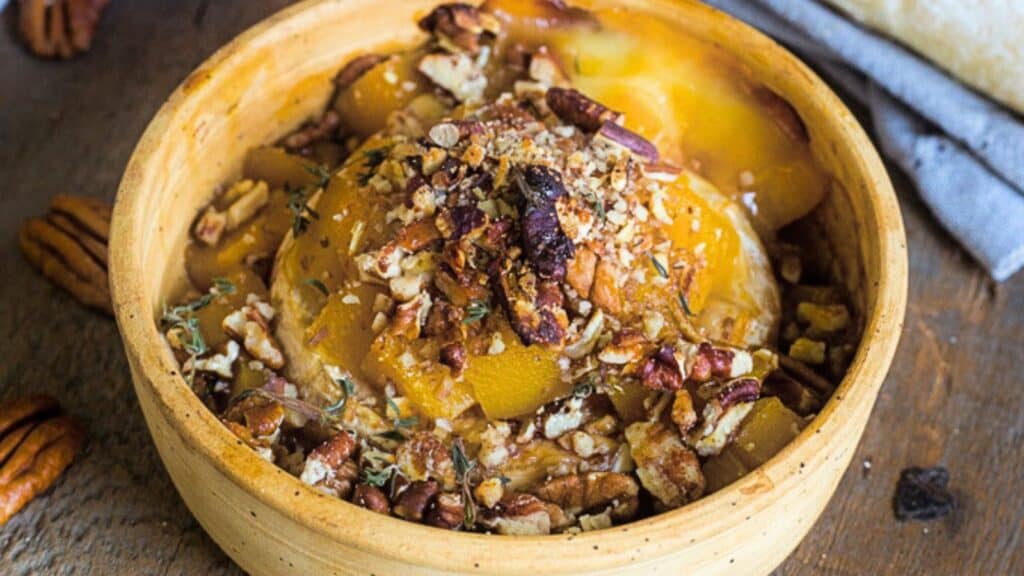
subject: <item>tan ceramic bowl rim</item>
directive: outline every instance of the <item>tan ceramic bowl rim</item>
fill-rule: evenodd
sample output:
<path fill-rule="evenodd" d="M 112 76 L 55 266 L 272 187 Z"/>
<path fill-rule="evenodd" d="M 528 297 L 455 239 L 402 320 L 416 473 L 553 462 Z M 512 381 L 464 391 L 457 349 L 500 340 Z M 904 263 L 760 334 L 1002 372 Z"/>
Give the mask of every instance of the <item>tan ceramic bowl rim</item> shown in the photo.
<path fill-rule="evenodd" d="M 445 531 L 377 514 L 338 499 L 324 496 L 245 448 L 202 404 L 178 373 L 178 367 L 165 349 L 140 279 L 145 275 L 143 234 L 146 165 L 159 160 L 158 150 L 187 97 L 187 78 L 158 112 L 139 141 L 123 177 L 115 206 L 112 228 L 110 277 L 116 317 L 129 356 L 137 372 L 136 386 L 149 386 L 158 406 L 186 446 L 202 454 L 231 482 L 279 513 L 326 536 L 383 557 L 455 570 L 449 559 L 443 565 L 431 555 L 442 545 L 464 550 L 466 558 L 481 558 L 491 553 L 498 538 L 508 559 L 543 556 L 546 543 L 569 542 L 581 556 L 600 548 L 603 566 L 624 565 L 635 559 L 665 554 L 665 543 L 679 542 L 683 525 L 693 526 L 695 520 L 727 517 L 738 522 L 766 504 L 756 486 L 775 473 L 789 473 L 826 444 L 820 431 L 828 426 L 847 403 L 872 402 L 881 381 L 894 353 L 897 340 L 886 335 L 900 332 L 906 300 L 906 249 L 898 205 L 882 164 L 876 153 L 860 154 L 857 170 L 877 186 L 871 206 L 874 221 L 889 226 L 895 233 L 868 232 L 879 235 L 880 276 L 876 303 L 867 316 L 863 339 L 850 370 L 832 398 L 802 434 L 766 464 L 730 486 L 685 507 L 611 529 L 574 535 L 511 537 Z M 259 23 L 216 52 L 188 78 L 196 78 L 233 58 L 249 41 L 313 8 L 333 0 L 306 0 Z M 672 4 L 751 39 L 775 61 L 797 59 L 761 33 L 705 5 L 653 0 L 657 4 Z M 864 150 L 874 150 L 860 126 L 838 98 L 805 65 L 795 63 L 810 86 L 827 92 L 825 106 L 834 111 L 842 138 Z M 630 532 L 630 547 L 616 545 L 621 532 Z M 551 560 L 559 564 L 566 555 L 564 547 L 554 547 L 560 554 Z M 228 465 L 242 461 L 244 466 Z"/>

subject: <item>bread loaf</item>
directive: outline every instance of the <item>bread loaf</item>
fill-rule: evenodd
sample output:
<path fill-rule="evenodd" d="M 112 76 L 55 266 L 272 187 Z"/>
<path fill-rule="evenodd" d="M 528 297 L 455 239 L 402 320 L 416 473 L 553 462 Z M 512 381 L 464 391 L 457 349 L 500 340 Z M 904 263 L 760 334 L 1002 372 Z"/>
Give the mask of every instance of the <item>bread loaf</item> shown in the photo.
<path fill-rule="evenodd" d="M 968 84 L 1024 114 L 1024 0 L 826 0 L 831 4 L 868 26 L 889 35 L 920 53 Z"/>

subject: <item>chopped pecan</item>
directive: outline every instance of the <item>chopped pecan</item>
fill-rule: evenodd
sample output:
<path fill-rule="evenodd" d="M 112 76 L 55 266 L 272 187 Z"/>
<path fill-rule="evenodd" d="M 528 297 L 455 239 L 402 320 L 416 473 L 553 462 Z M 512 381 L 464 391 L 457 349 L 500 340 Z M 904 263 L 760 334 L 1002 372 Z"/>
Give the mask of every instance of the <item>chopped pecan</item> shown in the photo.
<path fill-rule="evenodd" d="M 399 469 L 406 478 L 413 481 L 432 479 L 438 481 L 447 489 L 453 489 L 456 484 L 455 470 L 450 451 L 443 441 L 433 434 L 426 431 L 418 431 L 396 449 L 396 463 Z"/>
<path fill-rule="evenodd" d="M 540 278 L 560 281 L 565 277 L 567 261 L 574 257 L 574 246 L 561 227 L 554 201 L 567 194 L 561 176 L 556 170 L 540 165 L 530 165 L 516 172 L 516 181 L 526 201 L 526 205 L 521 224 L 522 228 L 522 244 L 527 259 Z"/>
<path fill-rule="evenodd" d="M 22 38 L 36 56 L 68 59 L 90 48 L 100 17 L 109 0 L 21 0 L 19 7 L 19 28 Z"/>
<path fill-rule="evenodd" d="M 445 239 L 457 241 L 465 237 L 470 239 L 482 234 L 487 223 L 487 214 L 475 206 L 456 206 L 449 209 L 443 210 L 436 218 L 435 225 Z"/>
<path fill-rule="evenodd" d="M 685 364 L 687 379 L 697 383 L 707 382 L 713 378 L 728 378 L 732 376 L 732 366 L 735 353 L 731 350 L 723 348 L 717 348 L 704 341 L 693 351 L 688 355 Z"/>
<path fill-rule="evenodd" d="M 440 362 L 452 369 L 452 375 L 456 377 L 460 376 L 466 367 L 468 358 L 467 350 L 465 344 L 461 342 L 453 342 L 442 347 L 440 351 Z"/>
<path fill-rule="evenodd" d="M 497 477 L 492 477 L 481 482 L 474 490 L 475 499 L 483 506 L 487 508 L 492 508 L 500 501 L 504 494 L 504 484 L 501 478 Z"/>
<path fill-rule="evenodd" d="M 246 428 L 250 431 L 253 436 L 260 437 L 271 436 L 279 429 L 285 418 L 285 411 L 283 406 L 277 402 L 270 402 L 265 404 L 254 406 L 243 412 Z"/>
<path fill-rule="evenodd" d="M 469 55 L 461 53 L 455 54 L 442 54 L 436 53 L 423 56 L 417 69 L 437 85 L 450 93 L 456 100 L 463 102 L 480 100 L 487 85 L 487 79 Z"/>
<path fill-rule="evenodd" d="M 536 487 L 532 493 L 544 500 L 556 504 L 569 514 L 576 515 L 585 512 L 599 512 L 610 509 L 613 518 L 620 521 L 631 518 L 635 514 L 638 504 L 638 493 L 639 489 L 635 480 L 626 474 L 610 472 L 596 472 L 587 474 L 572 474 L 551 479 Z"/>
<path fill-rule="evenodd" d="M 736 404 L 747 402 L 752 402 L 758 399 L 761 385 L 759 381 L 753 378 L 740 378 L 729 382 L 722 388 L 716 398 L 723 410 L 728 408 Z"/>
<path fill-rule="evenodd" d="M 606 364 L 625 365 L 638 361 L 643 355 L 646 342 L 642 335 L 632 330 L 627 329 L 614 334 L 610 343 L 604 347 L 598 355 L 598 360 Z"/>
<path fill-rule="evenodd" d="M 588 299 L 595 277 L 595 272 L 598 259 L 596 254 L 588 248 L 580 248 L 575 250 L 575 255 L 573 259 L 569 261 L 566 276 L 566 281 L 572 288 L 576 290 L 580 298 Z"/>
<path fill-rule="evenodd" d="M 482 35 L 487 34 L 493 37 L 500 31 L 500 25 L 498 21 L 493 15 L 482 12 L 476 7 L 462 3 L 447 3 L 437 7 L 418 22 L 419 27 L 425 31 L 435 35 L 440 43 L 447 48 L 457 48 L 474 55 L 480 51 L 480 41 Z"/>
<path fill-rule="evenodd" d="M 655 145 L 638 134 L 627 129 L 611 121 L 604 121 L 594 138 L 608 142 L 626 149 L 646 162 L 655 163 L 659 161 L 660 155 Z"/>
<path fill-rule="evenodd" d="M 673 403 L 671 413 L 671 419 L 677 426 L 681 434 L 687 434 L 697 422 L 697 415 L 694 409 L 692 397 L 686 389 L 677 390 Z"/>
<path fill-rule="evenodd" d="M 432 307 L 432 299 L 428 293 L 424 292 L 419 294 L 409 301 L 397 306 L 395 315 L 389 330 L 392 334 L 398 335 L 410 340 L 418 339 Z"/>
<path fill-rule="evenodd" d="M 608 313 L 617 314 L 621 312 L 622 306 L 619 281 L 621 274 L 617 265 L 614 261 L 606 258 L 601 258 L 596 266 L 590 297 L 593 303 Z"/>
<path fill-rule="evenodd" d="M 421 521 L 435 496 L 440 490 L 438 483 L 432 480 L 413 481 L 398 497 L 393 507 L 393 513 L 398 516 L 407 520 Z"/>
<path fill-rule="evenodd" d="M 452 530 L 457 529 L 463 525 L 465 514 L 465 506 L 462 495 L 458 493 L 441 493 L 431 502 L 424 517 L 424 522 L 429 525 L 441 528 Z"/>
<path fill-rule="evenodd" d="M 702 420 L 699 426 L 689 432 L 687 440 L 702 457 L 717 454 L 727 445 L 752 407 L 760 392 L 760 382 L 751 378 L 741 378 L 721 384 L 707 384 L 698 389 L 697 393 L 708 400 L 702 412 Z"/>
<path fill-rule="evenodd" d="M 530 78 L 544 85 L 560 87 L 568 84 L 568 78 L 557 60 L 543 47 L 531 55 L 528 70 L 528 74 Z"/>
<path fill-rule="evenodd" d="M 576 126 L 585 132 L 596 132 L 607 122 L 615 122 L 621 117 L 621 113 L 611 110 L 574 89 L 569 88 L 551 87 L 546 93 L 546 102 L 549 108 L 563 121 Z"/>
<path fill-rule="evenodd" d="M 675 349 L 668 344 L 660 347 L 648 357 L 641 369 L 640 377 L 644 386 L 651 390 L 680 390 L 683 385 L 683 376 L 675 356 Z"/>
<path fill-rule="evenodd" d="M 382 514 L 386 515 L 390 513 L 390 505 L 384 492 L 378 487 L 367 484 L 359 484 L 355 486 L 352 501 L 357 505 Z"/>
<path fill-rule="evenodd" d="M 379 64 L 387 60 L 388 56 L 377 54 L 365 54 L 357 57 L 347 63 L 335 77 L 334 82 L 337 90 L 341 91 L 349 87 L 370 70 Z"/>
<path fill-rule="evenodd" d="M 568 324 L 568 317 L 563 307 L 563 296 L 557 283 L 553 281 L 540 281 L 536 274 L 507 259 L 506 264 L 493 275 L 493 281 L 498 285 L 501 298 L 513 329 L 524 344 L 529 345 L 536 343 L 555 345 L 559 345 L 563 342 Z"/>
<path fill-rule="evenodd" d="M 270 323 L 274 315 L 274 310 L 269 304 L 251 296 L 242 308 L 225 316 L 221 325 L 224 332 L 236 339 L 241 339 L 245 350 L 253 357 L 263 363 L 266 367 L 276 370 L 284 366 L 286 360 L 280 345 L 270 331 Z"/>
<path fill-rule="evenodd" d="M 675 508 L 699 498 L 703 494 L 705 482 L 697 455 L 683 443 L 677 433 L 667 426 L 659 422 L 637 422 L 627 427 L 625 434 L 636 469 L 637 475 L 643 487 L 668 508 Z"/>
<path fill-rule="evenodd" d="M 70 418 L 59 414 L 59 405 L 50 397 L 38 395 L 8 401 L 0 405 L 0 502 L 0 527 L 30 501 L 50 487 L 71 462 L 79 451 L 84 441 L 84 431 Z"/>
<path fill-rule="evenodd" d="M 34 218 L 27 221 L 19 231 L 19 243 L 27 260 L 48 279 L 70 293 L 81 303 L 108 313 L 112 313 L 107 277 L 107 245 L 111 207 L 100 200 L 59 194 L 51 203 L 50 210 L 45 218 Z"/>
<path fill-rule="evenodd" d="M 283 144 L 290 151 L 304 151 L 312 144 L 319 141 L 333 139 L 336 135 L 342 119 L 336 110 L 328 109 L 318 120 L 307 123 L 284 139 Z"/>
<path fill-rule="evenodd" d="M 335 478 L 344 463 L 349 459 L 355 446 L 355 441 L 347 432 L 341 431 L 312 450 L 306 459 L 300 478 L 306 484 L 314 486 Z"/>
<path fill-rule="evenodd" d="M 544 502 L 532 495 L 520 493 L 507 493 L 494 507 L 481 510 L 480 523 L 500 534 L 507 535 L 542 535 L 550 533 L 552 524 L 550 512 Z"/>

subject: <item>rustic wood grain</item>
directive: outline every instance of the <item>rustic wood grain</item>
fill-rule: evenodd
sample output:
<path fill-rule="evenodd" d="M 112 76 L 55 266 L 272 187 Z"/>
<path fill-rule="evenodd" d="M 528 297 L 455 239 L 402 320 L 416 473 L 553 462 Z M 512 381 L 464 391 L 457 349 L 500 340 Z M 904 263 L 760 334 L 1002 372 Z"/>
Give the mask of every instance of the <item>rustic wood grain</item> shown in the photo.
<path fill-rule="evenodd" d="M 154 450 L 137 407 L 115 326 L 103 316 L 83 309 L 31 270 L 17 250 L 16 231 L 23 218 L 44 213 L 49 198 L 60 191 L 111 198 L 135 141 L 163 99 L 196 64 L 241 30 L 288 3 L 284 0 L 143 0 L 111 3 L 91 54 L 63 65 L 29 58 L 5 28 L 0 34 L 0 261 L 4 281 L 0 287 L 0 399 L 39 390 L 56 396 L 85 423 L 92 439 L 65 477 L 0 531 L 0 571 L 4 574 L 236 574 L 240 572 L 201 530 L 177 496 Z M 1001 574 L 1024 573 L 1024 456 L 1019 448 L 1024 441 L 1024 274 L 999 287 L 991 283 L 933 222 L 903 177 L 893 174 L 906 218 L 911 256 L 911 293 L 904 339 L 855 459 L 823 517 L 778 574 Z M 890 499 L 898 472 L 907 465 L 946 465 L 963 504 L 957 514 L 943 522 L 899 524 L 892 517 Z"/>

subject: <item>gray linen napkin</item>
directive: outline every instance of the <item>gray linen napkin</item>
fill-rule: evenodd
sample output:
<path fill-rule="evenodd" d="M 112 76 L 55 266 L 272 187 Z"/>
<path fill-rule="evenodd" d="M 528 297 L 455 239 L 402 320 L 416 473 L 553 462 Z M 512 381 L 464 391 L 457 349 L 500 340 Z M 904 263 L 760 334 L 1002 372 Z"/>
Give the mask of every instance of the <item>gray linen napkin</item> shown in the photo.
<path fill-rule="evenodd" d="M 966 87 L 898 44 L 864 29 L 813 0 L 703 0 L 743 20 L 789 45 L 825 75 L 870 109 L 882 151 L 909 175 L 936 218 L 998 282 L 1007 279 L 1024 265 L 1024 120 Z"/>

